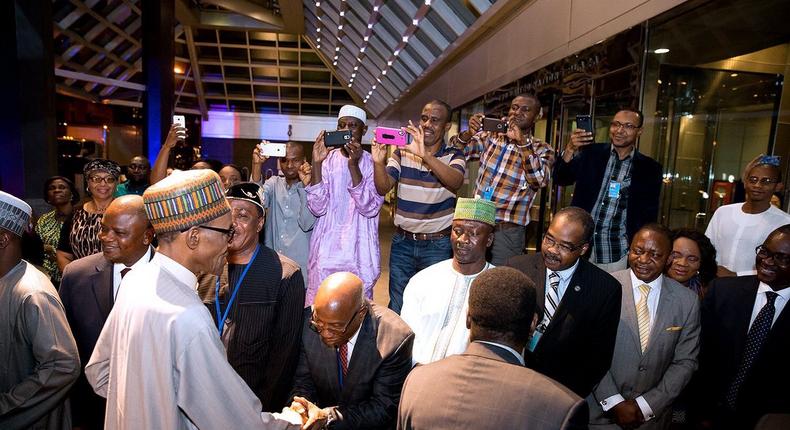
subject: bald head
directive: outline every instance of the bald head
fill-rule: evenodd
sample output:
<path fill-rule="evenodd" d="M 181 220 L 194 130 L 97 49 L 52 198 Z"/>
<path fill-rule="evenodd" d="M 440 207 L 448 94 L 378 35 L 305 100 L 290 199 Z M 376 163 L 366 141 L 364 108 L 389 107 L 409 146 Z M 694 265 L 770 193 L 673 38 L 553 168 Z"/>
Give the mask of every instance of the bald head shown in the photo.
<path fill-rule="evenodd" d="M 108 207 L 101 221 L 101 230 L 98 237 L 102 243 L 102 252 L 107 259 L 114 263 L 120 263 L 131 266 L 143 257 L 148 250 L 153 237 L 153 230 L 146 214 L 142 197 L 135 195 L 125 195 L 114 200 Z"/>
<path fill-rule="evenodd" d="M 347 272 L 339 272 L 328 276 L 321 284 L 315 298 L 313 306 L 313 321 L 320 329 L 320 335 L 323 342 L 330 346 L 336 346 L 345 342 L 352 337 L 361 324 L 362 318 L 358 318 L 358 315 L 364 315 L 365 301 L 363 290 L 363 281 L 353 273 Z"/>

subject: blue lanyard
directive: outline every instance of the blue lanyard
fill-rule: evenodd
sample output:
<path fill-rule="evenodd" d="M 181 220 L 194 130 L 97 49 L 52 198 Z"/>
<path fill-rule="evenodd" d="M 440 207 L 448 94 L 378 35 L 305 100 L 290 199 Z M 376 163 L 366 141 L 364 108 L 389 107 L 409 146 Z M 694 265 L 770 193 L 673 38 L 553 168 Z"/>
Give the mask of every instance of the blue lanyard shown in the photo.
<path fill-rule="evenodd" d="M 217 280 L 215 288 L 215 307 L 217 319 L 219 334 L 221 337 L 224 327 L 224 323 L 227 318 L 233 303 L 240 288 L 241 284 L 252 264 L 257 256 L 260 249 L 260 245 L 258 245 L 254 253 L 236 283 L 234 289 L 226 307 L 224 314 L 221 314 L 220 305 L 220 279 Z"/>

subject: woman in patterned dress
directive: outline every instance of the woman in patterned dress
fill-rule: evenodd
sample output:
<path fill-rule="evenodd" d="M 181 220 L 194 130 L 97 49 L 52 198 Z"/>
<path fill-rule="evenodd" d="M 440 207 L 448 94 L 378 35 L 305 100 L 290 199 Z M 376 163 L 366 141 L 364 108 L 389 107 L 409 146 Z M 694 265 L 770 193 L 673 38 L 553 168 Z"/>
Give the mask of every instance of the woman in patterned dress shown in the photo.
<path fill-rule="evenodd" d="M 69 262 L 101 251 L 101 243 L 98 237 L 104 212 L 113 199 L 113 195 L 120 175 L 120 167 L 115 161 L 100 159 L 96 159 L 86 164 L 83 170 L 90 199 L 79 208 L 75 209 L 70 217 L 65 220 L 57 250 L 57 261 L 61 272 Z"/>
<path fill-rule="evenodd" d="M 44 184 L 44 200 L 55 208 L 43 215 L 36 221 L 35 231 L 43 243 L 43 249 L 44 253 L 43 266 L 55 286 L 59 285 L 62 273 L 57 264 L 56 253 L 63 223 L 67 217 L 71 215 L 74 205 L 79 202 L 79 194 L 72 181 L 62 176 L 54 176 L 47 179 Z"/>

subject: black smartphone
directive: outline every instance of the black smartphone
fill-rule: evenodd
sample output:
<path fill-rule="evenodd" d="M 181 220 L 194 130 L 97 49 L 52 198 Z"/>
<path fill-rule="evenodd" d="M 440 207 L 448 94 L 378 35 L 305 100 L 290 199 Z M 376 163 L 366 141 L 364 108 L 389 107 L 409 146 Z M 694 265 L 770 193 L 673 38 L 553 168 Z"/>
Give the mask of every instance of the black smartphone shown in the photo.
<path fill-rule="evenodd" d="M 576 115 L 576 128 L 584 130 L 588 132 L 593 133 L 592 119 L 590 115 Z"/>
<path fill-rule="evenodd" d="M 491 132 L 506 133 L 508 126 L 507 122 L 501 120 L 496 118 L 483 118 L 482 125 L 482 130 L 485 131 Z"/>
<path fill-rule="evenodd" d="M 350 130 L 341 130 L 337 131 L 326 131 L 324 135 L 324 143 L 326 147 L 342 147 L 350 143 L 351 143 L 352 134 Z"/>

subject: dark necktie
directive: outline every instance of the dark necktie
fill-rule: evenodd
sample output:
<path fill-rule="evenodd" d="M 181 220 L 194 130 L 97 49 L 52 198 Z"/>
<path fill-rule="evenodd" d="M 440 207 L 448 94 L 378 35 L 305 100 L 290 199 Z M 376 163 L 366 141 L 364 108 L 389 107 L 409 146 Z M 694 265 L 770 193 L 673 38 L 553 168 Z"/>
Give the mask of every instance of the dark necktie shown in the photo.
<path fill-rule="evenodd" d="M 338 356 L 339 362 L 341 366 L 342 373 L 344 377 L 347 375 L 348 369 L 348 352 L 347 343 L 343 343 L 342 345 L 338 347 Z"/>
<path fill-rule="evenodd" d="M 763 345 L 768 336 L 772 325 L 775 312 L 775 308 L 774 304 L 778 294 L 774 292 L 770 291 L 766 293 L 767 302 L 758 313 L 748 332 L 741 362 L 735 377 L 731 383 L 726 394 L 725 399 L 727 404 L 731 410 L 735 410 L 736 403 L 739 389 L 746 378 L 754 361 L 758 356 Z"/>

